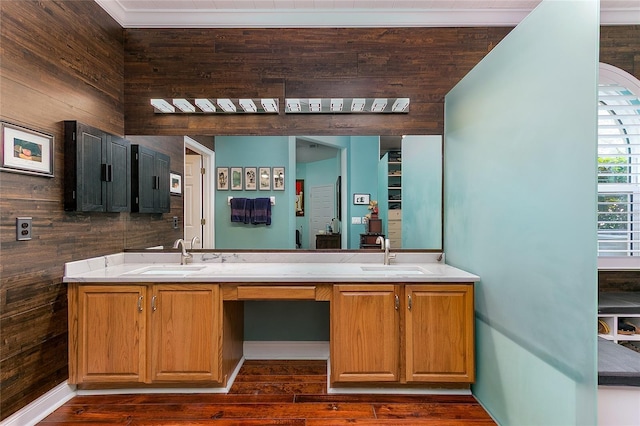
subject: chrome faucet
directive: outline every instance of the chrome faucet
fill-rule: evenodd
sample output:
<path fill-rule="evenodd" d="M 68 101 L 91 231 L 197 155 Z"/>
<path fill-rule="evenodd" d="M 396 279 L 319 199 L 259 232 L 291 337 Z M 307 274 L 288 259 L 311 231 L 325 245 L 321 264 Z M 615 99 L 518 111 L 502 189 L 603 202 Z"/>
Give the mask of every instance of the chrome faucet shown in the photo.
<path fill-rule="evenodd" d="M 184 240 L 180 238 L 175 241 L 173 245 L 173 248 L 180 248 L 180 245 L 182 250 L 181 255 L 181 260 L 180 265 L 184 265 L 188 263 L 188 259 L 192 258 L 192 254 L 188 253 L 186 250 L 186 248 Z"/>
<path fill-rule="evenodd" d="M 200 239 L 197 235 L 193 237 L 191 241 L 191 249 L 194 249 L 195 244 L 200 243 Z"/>
<path fill-rule="evenodd" d="M 381 248 L 384 252 L 383 264 L 386 265 L 390 265 L 390 261 L 391 259 L 395 259 L 395 254 L 391 254 L 389 253 L 390 247 L 390 241 L 389 239 L 385 239 L 381 236 L 377 236 L 375 244 L 380 244 Z"/>

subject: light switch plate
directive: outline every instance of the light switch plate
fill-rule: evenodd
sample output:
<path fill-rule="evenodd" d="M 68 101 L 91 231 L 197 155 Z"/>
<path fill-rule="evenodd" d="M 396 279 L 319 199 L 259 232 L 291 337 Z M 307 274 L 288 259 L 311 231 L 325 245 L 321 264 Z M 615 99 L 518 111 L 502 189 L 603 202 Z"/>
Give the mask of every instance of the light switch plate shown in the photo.
<path fill-rule="evenodd" d="M 351 224 L 361 224 L 362 222 L 362 221 L 361 217 L 352 217 L 351 220 Z"/>
<path fill-rule="evenodd" d="M 16 220 L 16 240 L 21 241 L 32 240 L 32 217 L 17 217 Z"/>

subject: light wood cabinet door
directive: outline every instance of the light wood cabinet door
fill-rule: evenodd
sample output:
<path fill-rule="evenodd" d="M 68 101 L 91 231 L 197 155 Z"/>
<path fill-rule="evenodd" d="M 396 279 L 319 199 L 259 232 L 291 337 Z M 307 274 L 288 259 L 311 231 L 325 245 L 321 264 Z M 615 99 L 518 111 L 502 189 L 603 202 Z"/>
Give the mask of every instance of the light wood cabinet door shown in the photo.
<path fill-rule="evenodd" d="M 129 285 L 97 286 L 96 285 L 78 286 L 78 318 L 77 369 L 79 382 L 145 382 L 146 361 L 145 350 L 146 343 L 145 314 L 145 286 Z"/>
<path fill-rule="evenodd" d="M 406 318 L 406 378 L 408 382 L 462 382 L 471 383 L 475 380 L 474 361 L 474 322 L 473 285 L 457 284 L 453 285 L 440 284 L 436 285 L 409 285 L 405 286 Z"/>
<path fill-rule="evenodd" d="M 394 285 L 379 284 L 375 285 L 334 285 L 331 307 L 331 337 L 330 341 L 331 361 L 331 382 L 366 382 L 370 381 L 383 382 L 397 381 L 399 377 L 399 355 L 400 347 L 398 287 Z"/>
<path fill-rule="evenodd" d="M 219 382 L 221 375 L 222 303 L 218 284 L 157 284 L 153 286 L 150 314 L 151 338 L 150 374 L 152 382 L 167 381 L 175 382 L 186 381 L 198 381 Z"/>

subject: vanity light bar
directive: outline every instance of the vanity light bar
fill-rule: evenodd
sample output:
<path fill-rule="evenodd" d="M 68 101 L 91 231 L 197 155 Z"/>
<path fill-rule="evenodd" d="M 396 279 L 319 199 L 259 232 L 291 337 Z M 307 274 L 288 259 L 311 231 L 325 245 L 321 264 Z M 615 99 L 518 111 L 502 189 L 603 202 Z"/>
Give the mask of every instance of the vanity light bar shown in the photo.
<path fill-rule="evenodd" d="M 285 113 L 328 113 L 332 114 L 351 113 L 357 113 L 361 114 L 370 113 L 408 113 L 409 98 L 305 98 L 288 98 L 284 100 L 286 104 Z"/>
<path fill-rule="evenodd" d="M 194 99 L 184 98 L 174 98 L 170 99 L 154 98 L 150 100 L 155 113 L 176 114 L 244 114 L 261 114 L 265 113 L 274 114 L 279 114 L 279 104 L 277 98 L 260 98 L 256 99 L 246 98 L 235 99 L 231 98 L 198 98 Z"/>
<path fill-rule="evenodd" d="M 168 99 L 154 98 L 150 100 L 155 113 L 220 114 L 279 114 L 279 100 L 275 98 L 260 98 L 256 99 L 246 98 L 233 99 L 229 98 L 199 98 L 195 99 L 179 98 Z M 362 114 L 371 113 L 409 113 L 410 98 L 285 98 L 285 113 L 326 113 L 333 114 L 356 113 Z"/>

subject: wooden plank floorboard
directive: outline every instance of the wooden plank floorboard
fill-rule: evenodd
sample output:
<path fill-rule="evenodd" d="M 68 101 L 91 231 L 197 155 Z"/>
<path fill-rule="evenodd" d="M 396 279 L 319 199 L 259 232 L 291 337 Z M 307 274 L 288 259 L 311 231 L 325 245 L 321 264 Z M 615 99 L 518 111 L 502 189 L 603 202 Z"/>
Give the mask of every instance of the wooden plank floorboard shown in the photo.
<path fill-rule="evenodd" d="M 137 394 L 76 396 L 42 421 L 43 426 L 54 425 L 105 424 L 135 426 L 207 425 L 228 426 L 286 425 L 297 426 L 391 426 L 421 425 L 432 426 L 479 426 L 496 425 L 472 395 L 419 395 L 359 394 L 327 394 L 327 361 L 250 361 L 245 362 L 228 394 L 195 393 Z"/>

